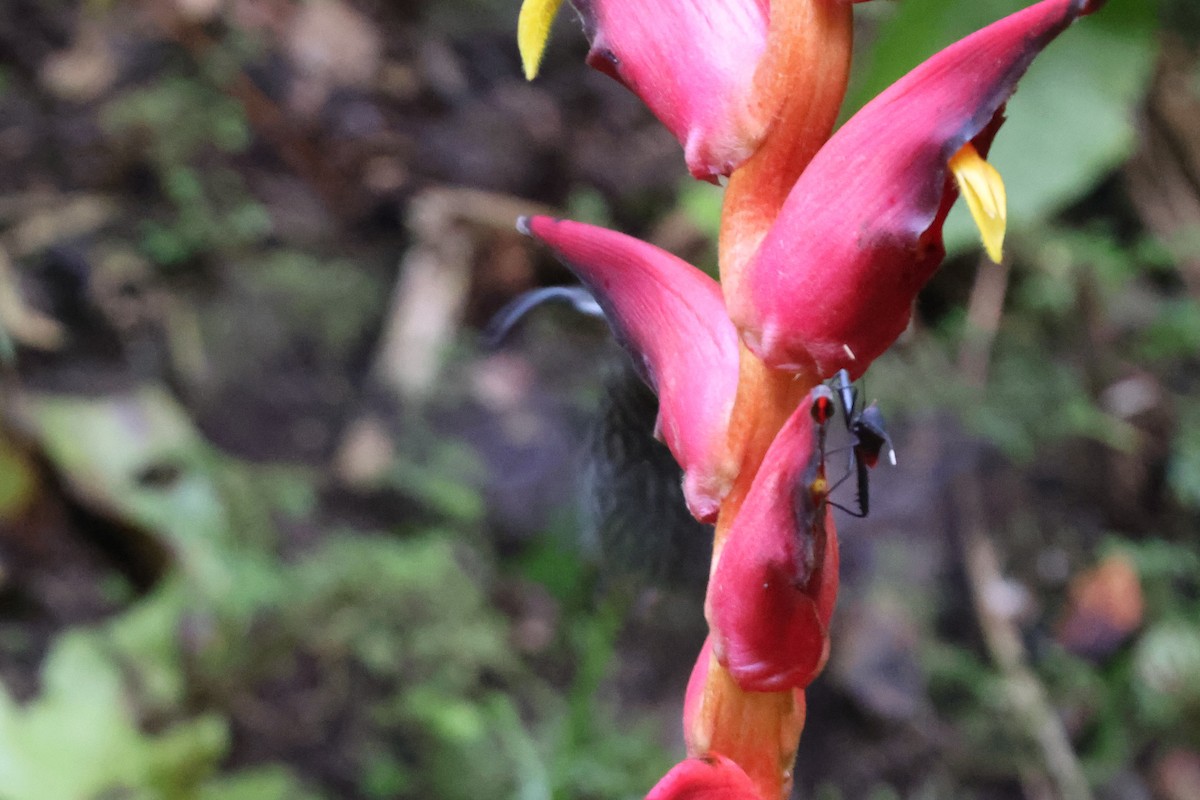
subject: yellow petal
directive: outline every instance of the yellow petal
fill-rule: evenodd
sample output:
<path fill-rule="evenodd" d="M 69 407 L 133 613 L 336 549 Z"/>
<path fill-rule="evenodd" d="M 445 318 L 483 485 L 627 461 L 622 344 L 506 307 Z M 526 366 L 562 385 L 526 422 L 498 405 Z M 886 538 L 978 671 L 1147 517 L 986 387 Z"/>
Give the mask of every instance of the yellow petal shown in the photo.
<path fill-rule="evenodd" d="M 974 146 L 968 142 L 949 160 L 949 166 L 955 176 L 959 189 L 980 232 L 986 252 L 993 262 L 1000 263 L 1002 256 L 1002 248 L 1006 227 L 1007 213 L 1006 193 L 1002 178 L 997 170 L 982 158 Z"/>
<path fill-rule="evenodd" d="M 536 77 L 549 35 L 551 27 L 563 0 L 524 0 L 519 13 L 517 39 L 526 79 L 531 80 Z"/>

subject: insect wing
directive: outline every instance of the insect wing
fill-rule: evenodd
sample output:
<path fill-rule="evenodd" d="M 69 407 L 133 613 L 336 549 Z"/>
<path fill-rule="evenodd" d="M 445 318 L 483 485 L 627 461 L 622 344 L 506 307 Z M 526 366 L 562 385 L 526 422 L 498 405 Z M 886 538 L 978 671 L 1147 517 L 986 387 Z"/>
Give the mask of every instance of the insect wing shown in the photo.
<path fill-rule="evenodd" d="M 894 465 L 896 461 L 894 447 L 886 429 L 882 413 L 876 404 L 873 403 L 857 415 L 852 425 L 852 433 L 855 438 L 854 450 L 859 460 L 863 462 L 869 467 L 874 467 L 878 461 L 879 456 L 885 446 L 888 448 L 890 461 Z"/>

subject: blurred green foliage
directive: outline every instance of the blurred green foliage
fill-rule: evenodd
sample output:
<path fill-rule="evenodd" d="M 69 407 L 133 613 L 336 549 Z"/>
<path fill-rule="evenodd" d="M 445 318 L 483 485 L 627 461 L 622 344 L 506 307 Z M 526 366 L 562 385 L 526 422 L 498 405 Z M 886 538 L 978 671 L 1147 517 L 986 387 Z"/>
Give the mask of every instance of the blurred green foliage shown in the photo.
<path fill-rule="evenodd" d="M 232 155 L 244 152 L 253 139 L 241 105 L 226 90 L 220 79 L 225 70 L 211 69 L 198 75 L 183 72 L 161 76 L 141 89 L 118 96 L 101 112 L 101 122 L 112 136 L 125 141 L 146 160 L 170 209 L 170 214 L 144 219 L 141 246 L 147 256 L 160 265 L 175 265 L 212 252 L 233 252 L 261 239 L 272 229 L 267 209 L 252 197 L 238 171 L 217 161 L 214 165 L 212 155 Z"/>
<path fill-rule="evenodd" d="M 1172 443 L 1173 451 L 1167 474 L 1167 480 L 1177 500 L 1190 509 L 1200 509 L 1200 404 L 1187 403 L 1182 410 L 1179 429 Z M 1200 326 L 1200 308 L 1196 308 L 1191 311 L 1193 318 L 1189 324 Z"/>
<path fill-rule="evenodd" d="M 449 525 L 407 534 L 332 529 L 295 562 L 280 559 L 271 519 L 308 519 L 314 509 L 315 474 L 279 466 L 253 466 L 220 456 L 200 439 L 168 395 L 149 389 L 129 396 L 92 399 L 47 395 L 31 398 L 29 413 L 42 450 L 87 502 L 110 518 L 140 527 L 167 547 L 172 568 L 153 590 L 103 625 L 59 635 L 44 665 L 41 694 L 23 708 L 0 693 L 0 799 L 55 798 L 74 800 L 112 796 L 168 800 L 219 797 L 287 798 L 329 796 L 299 765 L 269 764 L 235 772 L 222 771 L 232 734 L 261 685 L 294 691 L 319 722 L 308 734 L 324 741 L 334 725 L 350 725 L 353 749 L 330 758 L 350 758 L 362 797 L 469 799 L 485 785 L 494 796 L 539 799 L 636 797 L 669 763 L 649 728 L 623 731 L 596 693 L 607 672 L 620 617 L 585 601 L 587 578 L 574 585 L 559 645 L 580 666 L 565 697 L 512 648 L 512 621 L 493 607 L 489 595 L 497 566 L 470 531 L 479 514 L 449 511 L 465 496 L 467 509 L 480 507 L 475 488 L 447 477 L 425 497 Z M 310 669 L 325 677 L 316 689 L 305 686 L 303 676 Z M 556 569 L 568 568 L 578 556 L 559 550 Z M 416 467 L 397 464 L 397 474 L 418 475 Z"/>
<path fill-rule="evenodd" d="M 14 800 L 35 800 L 48 797 L 85 798 L 108 796 L 118 790 L 133 798 L 184 798 L 212 796 L 217 787 L 211 781 L 219 760 L 229 744 L 226 724 L 216 715 L 199 715 L 155 735 L 141 733 L 118 666 L 105 651 L 101 641 L 83 632 L 59 637 L 43 668 L 43 692 L 34 702 L 20 708 L 0 691 L 0 783 L 3 798 Z M 222 791 L 250 780 L 262 800 L 297 796 L 292 781 L 252 774 L 226 777 Z"/>

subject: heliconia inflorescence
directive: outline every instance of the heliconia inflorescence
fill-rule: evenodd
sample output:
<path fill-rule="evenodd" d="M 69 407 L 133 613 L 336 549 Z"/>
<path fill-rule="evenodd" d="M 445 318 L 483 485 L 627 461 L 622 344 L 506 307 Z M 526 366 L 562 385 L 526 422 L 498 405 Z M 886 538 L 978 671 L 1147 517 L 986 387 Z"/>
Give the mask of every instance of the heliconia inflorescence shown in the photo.
<path fill-rule="evenodd" d="M 689 682 L 683 715 L 688 755 L 650 792 L 647 800 L 781 800 L 790 792 L 792 764 L 805 716 L 804 689 L 821 670 L 829 653 L 829 627 L 838 588 L 838 542 L 826 494 L 823 417 L 815 411 L 821 383 L 843 369 L 855 379 L 905 331 L 915 297 L 943 261 L 942 226 L 953 202 L 962 194 L 991 259 L 1000 261 L 1006 221 L 1005 184 L 985 157 L 1003 122 L 1004 105 L 1035 56 L 1076 19 L 1097 9 L 1103 0 L 1042 0 L 949 46 L 898 80 L 833 133 L 849 70 L 853 3 L 835 0 L 573 0 L 590 42 L 589 63 L 635 92 L 681 143 L 688 168 L 700 180 L 728 176 L 719 244 L 721 283 L 648 243 L 590 225 L 536 216 L 522 219 L 519 229 L 547 245 L 586 284 L 661 404 L 657 432 L 683 468 L 685 497 L 694 516 L 717 525 L 705 613 L 710 633 Z M 517 35 L 527 76 L 534 77 L 560 0 L 525 0 Z"/>

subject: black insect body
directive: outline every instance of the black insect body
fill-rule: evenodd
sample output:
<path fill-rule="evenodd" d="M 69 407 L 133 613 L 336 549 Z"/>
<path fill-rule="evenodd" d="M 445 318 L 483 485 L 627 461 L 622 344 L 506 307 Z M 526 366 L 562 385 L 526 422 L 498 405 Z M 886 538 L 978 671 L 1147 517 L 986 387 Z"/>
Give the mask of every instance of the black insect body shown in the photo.
<path fill-rule="evenodd" d="M 836 414 L 837 401 L 831 389 L 822 383 L 813 389 L 811 397 L 810 412 L 815 425 L 816 435 L 815 457 L 810 459 L 810 463 L 797 490 L 803 492 L 798 519 L 801 528 L 807 528 L 813 516 L 827 500 L 830 489 L 826 475 L 826 445 L 829 423 Z"/>
<path fill-rule="evenodd" d="M 894 446 L 887 432 L 881 410 L 874 402 L 862 409 L 858 409 L 858 390 L 850 380 L 848 372 L 843 369 L 838 372 L 834 379 L 836 392 L 842 408 L 844 422 L 852 440 L 850 452 L 850 468 L 847 477 L 851 474 L 855 476 L 857 511 L 838 505 L 843 511 L 856 517 L 862 518 L 868 515 L 870 506 L 869 483 L 869 470 L 877 464 L 884 447 L 888 449 L 890 463 L 895 466 L 896 460 Z"/>
<path fill-rule="evenodd" d="M 582 545 L 600 560 L 604 580 L 635 585 L 662 585 L 694 592 L 702 598 L 708 576 L 712 549 L 712 527 L 697 522 L 687 510 L 682 489 L 682 471 L 665 445 L 651 435 L 658 413 L 658 399 L 628 358 L 614 349 L 600 369 L 603 379 L 599 413 L 586 436 L 579 490 Z M 606 319 L 604 310 L 585 287 L 555 286 L 528 291 L 515 298 L 496 314 L 482 336 L 485 348 L 501 347 L 528 315 L 549 304 L 565 305 L 583 316 Z"/>

